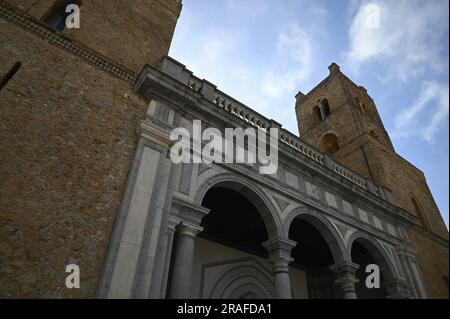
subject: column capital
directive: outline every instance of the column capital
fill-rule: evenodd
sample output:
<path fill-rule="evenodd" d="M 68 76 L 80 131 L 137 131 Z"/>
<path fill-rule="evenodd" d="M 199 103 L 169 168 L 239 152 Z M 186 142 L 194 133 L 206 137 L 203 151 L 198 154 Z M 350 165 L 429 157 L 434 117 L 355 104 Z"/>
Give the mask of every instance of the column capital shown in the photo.
<path fill-rule="evenodd" d="M 176 227 L 182 222 L 180 218 L 174 216 L 170 216 L 168 223 L 168 227 L 167 225 L 168 231 L 175 231 Z"/>
<path fill-rule="evenodd" d="M 409 299 L 410 297 L 409 290 L 409 286 L 407 282 L 403 280 L 397 279 L 395 279 L 395 280 L 387 282 L 384 283 L 387 293 L 387 298 L 392 299 Z"/>
<path fill-rule="evenodd" d="M 183 198 L 175 193 L 172 199 L 172 216 L 181 220 L 183 224 L 188 225 L 197 226 L 199 227 L 203 218 L 210 212 L 210 209 L 205 208 L 188 201 L 187 199 Z"/>
<path fill-rule="evenodd" d="M 288 239 L 279 237 L 274 238 L 270 239 L 262 244 L 268 252 L 269 256 L 269 260 L 273 267 L 273 271 L 275 283 L 275 290 L 276 298 L 281 299 L 291 299 L 292 295 L 290 279 L 289 274 L 289 263 L 294 259 L 290 257 L 292 249 L 296 246 L 296 242 Z"/>
<path fill-rule="evenodd" d="M 269 240 L 261 244 L 265 247 L 269 254 L 271 260 L 272 259 L 284 259 L 290 261 L 288 262 L 292 261 L 291 254 L 292 249 L 298 244 L 294 241 L 287 239 L 278 237 L 278 238 L 269 239 Z"/>
<path fill-rule="evenodd" d="M 199 233 L 203 231 L 203 227 L 198 226 L 189 224 L 181 223 L 177 228 L 177 232 L 178 236 L 185 236 L 196 237 Z"/>
<path fill-rule="evenodd" d="M 342 289 L 343 293 L 343 297 L 346 299 L 355 299 L 357 298 L 355 289 L 355 285 L 360 281 L 356 277 L 356 272 L 359 268 L 359 265 L 351 262 L 341 262 L 343 263 L 334 264 L 328 268 L 333 271 L 336 275 L 335 283 L 340 285 Z"/>
<path fill-rule="evenodd" d="M 360 266 L 357 264 L 350 262 L 340 262 L 342 263 L 335 264 L 330 266 L 329 269 L 339 276 L 340 275 L 345 275 L 350 274 L 354 275 L 359 268 Z"/>

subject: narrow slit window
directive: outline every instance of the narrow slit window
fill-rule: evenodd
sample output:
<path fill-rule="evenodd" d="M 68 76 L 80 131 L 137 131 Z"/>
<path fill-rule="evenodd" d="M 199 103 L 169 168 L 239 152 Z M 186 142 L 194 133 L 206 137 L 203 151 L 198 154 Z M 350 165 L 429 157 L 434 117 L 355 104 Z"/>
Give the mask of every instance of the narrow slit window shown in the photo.
<path fill-rule="evenodd" d="M 323 109 L 325 117 L 328 117 L 330 114 L 331 113 L 329 103 L 327 99 L 324 99 L 322 102 Z"/>
<path fill-rule="evenodd" d="M 57 0 L 50 9 L 44 16 L 42 20 L 59 31 L 65 30 L 66 24 L 66 19 L 70 13 L 66 12 L 66 7 L 71 4 L 75 4 L 76 5 L 81 6 L 82 0 Z"/>
<path fill-rule="evenodd" d="M 7 84 L 11 79 L 17 72 L 20 68 L 21 66 L 21 62 L 19 61 L 20 62 L 16 62 L 8 72 L 1 78 L 0 85 L 0 90 L 2 90 Z"/>
<path fill-rule="evenodd" d="M 313 117 L 313 122 L 314 124 L 318 124 L 322 121 L 322 117 L 321 112 L 319 106 L 316 105 L 313 109 L 312 115 Z"/>

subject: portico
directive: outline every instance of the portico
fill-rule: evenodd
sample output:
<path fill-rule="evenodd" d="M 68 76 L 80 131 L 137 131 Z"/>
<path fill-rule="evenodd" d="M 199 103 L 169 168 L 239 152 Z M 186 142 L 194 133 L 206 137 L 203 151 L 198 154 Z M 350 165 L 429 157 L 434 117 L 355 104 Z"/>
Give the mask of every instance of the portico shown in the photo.
<path fill-rule="evenodd" d="M 111 298 L 326 298 L 425 298 L 421 275 L 406 233 L 407 229 L 418 222 L 416 218 L 397 207 L 389 191 L 356 174 L 282 128 L 277 122 L 268 119 L 225 95 L 208 82 L 195 77 L 178 62 L 168 58 L 163 61 L 162 71 L 148 67 L 144 69 L 136 83 L 136 89 L 150 102 L 147 115 L 141 126 L 139 145 L 99 288 L 99 296 Z M 192 119 L 200 119 L 211 127 L 254 127 L 259 129 L 280 128 L 278 172 L 271 175 L 260 175 L 258 165 L 223 163 L 171 163 L 170 158 L 170 132 L 175 126 L 192 130 Z M 381 288 L 375 292 L 363 287 L 365 266 L 371 263 L 379 265 L 382 278 Z"/>

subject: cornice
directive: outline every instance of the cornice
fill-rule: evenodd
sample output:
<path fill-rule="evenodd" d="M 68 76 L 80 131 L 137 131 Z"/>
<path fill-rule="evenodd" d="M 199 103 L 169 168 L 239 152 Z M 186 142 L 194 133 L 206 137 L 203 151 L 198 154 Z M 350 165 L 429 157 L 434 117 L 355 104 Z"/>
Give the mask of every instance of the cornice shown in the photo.
<path fill-rule="evenodd" d="M 123 80 L 132 84 L 136 78 L 136 74 L 125 67 L 121 66 L 98 53 L 93 50 L 73 41 L 45 23 L 30 16 L 25 13 L 12 8 L 0 1 L 0 18 L 1 18 L 33 34 L 52 45 L 56 46 L 86 62 L 118 79 Z"/>

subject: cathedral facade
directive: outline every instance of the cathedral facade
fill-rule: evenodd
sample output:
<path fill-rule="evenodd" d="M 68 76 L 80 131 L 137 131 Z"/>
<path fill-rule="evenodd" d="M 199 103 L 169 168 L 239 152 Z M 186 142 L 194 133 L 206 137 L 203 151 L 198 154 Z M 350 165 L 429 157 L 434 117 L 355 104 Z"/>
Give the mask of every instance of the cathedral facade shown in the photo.
<path fill-rule="evenodd" d="M 183 65 L 167 55 L 181 6 L 181 1 L 167 0 L 103 1 L 18 1 L 0 0 L 0 74 L 5 74 L 0 91 L 1 110 L 0 257 L 0 298 L 85 298 L 298 298 L 448 298 L 448 233 L 422 172 L 397 154 L 373 102 L 365 88 L 354 83 L 334 63 L 329 66 L 329 76 L 307 94 L 299 92 L 295 98 L 295 110 L 299 126 L 299 136 L 221 91 L 209 81 L 197 77 Z M 224 134 L 227 128 L 250 128 L 264 132 L 277 128 L 278 164 L 274 174 L 260 174 L 260 164 L 218 163 L 174 163 L 170 155 L 174 142 L 170 133 L 177 127 L 193 134 L 195 120 Z M 75 2 L 81 7 L 81 25 L 79 29 L 60 28 L 60 22 L 65 16 L 61 8 Z M 67 264 L 78 264 L 81 276 L 79 289 L 68 289 L 65 284 Z M 380 286 L 372 289 L 366 284 L 367 268 L 375 264 L 380 270 Z M 192 146 L 192 154 L 200 151 Z"/>

